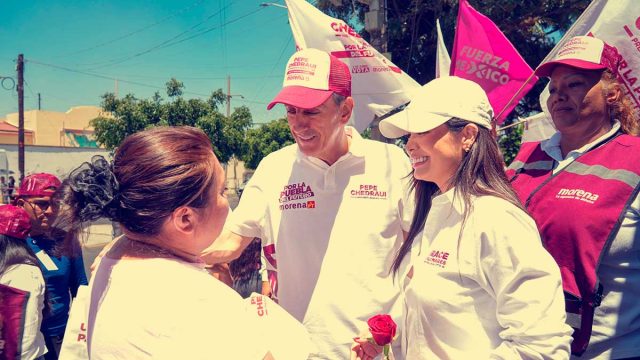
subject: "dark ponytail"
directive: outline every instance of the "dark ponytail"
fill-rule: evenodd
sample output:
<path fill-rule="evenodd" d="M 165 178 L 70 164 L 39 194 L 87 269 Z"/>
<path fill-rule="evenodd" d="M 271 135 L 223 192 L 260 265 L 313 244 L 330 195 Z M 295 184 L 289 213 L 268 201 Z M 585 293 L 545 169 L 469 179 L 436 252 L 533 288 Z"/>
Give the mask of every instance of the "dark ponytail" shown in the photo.
<path fill-rule="evenodd" d="M 158 127 L 133 134 L 127 137 L 117 149 L 112 164 L 101 156 L 96 156 L 73 171 L 63 185 L 60 204 L 61 213 L 67 213 L 67 227 L 77 229 L 84 223 L 103 218 L 107 218 L 118 223 L 131 232 L 148 235 L 156 235 L 167 217 L 178 207 L 187 205 L 194 208 L 205 208 L 208 200 L 208 191 L 214 183 L 215 157 L 210 140 L 202 130 L 186 127 Z"/>
<path fill-rule="evenodd" d="M 67 198 L 75 200 L 73 206 L 77 211 L 77 219 L 81 222 L 91 222 L 103 217 L 114 221 L 118 221 L 118 213 L 119 205 L 118 194 L 119 186 L 113 171 L 113 165 L 102 156 L 94 156 L 90 162 L 85 162 L 79 167 L 72 171 L 68 178 L 68 185 L 74 196 L 67 196 Z"/>

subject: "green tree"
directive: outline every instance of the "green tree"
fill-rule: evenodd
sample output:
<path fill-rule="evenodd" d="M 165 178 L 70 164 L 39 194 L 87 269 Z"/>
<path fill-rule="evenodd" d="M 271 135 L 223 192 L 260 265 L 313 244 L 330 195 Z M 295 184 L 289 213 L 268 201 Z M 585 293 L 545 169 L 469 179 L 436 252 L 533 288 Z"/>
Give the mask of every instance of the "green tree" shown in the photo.
<path fill-rule="evenodd" d="M 169 97 L 173 97 L 180 96 L 183 94 L 184 84 L 176 79 L 175 78 L 171 78 L 166 84 L 167 94 Z"/>
<path fill-rule="evenodd" d="M 200 128 L 208 135 L 212 142 L 214 151 L 219 160 L 225 164 L 233 155 L 240 156 L 246 149 L 244 137 L 246 132 L 252 125 L 252 115 L 246 106 L 237 107 L 228 119 L 217 110 L 226 99 L 221 89 L 215 90 L 207 100 L 195 99 L 184 99 L 182 96 L 184 85 L 176 79 L 172 79 L 166 83 L 169 101 L 164 101 L 157 91 L 151 99 L 138 99 L 132 93 L 117 99 L 114 94 L 108 93 L 102 96 L 102 108 L 112 116 L 104 116 L 93 119 L 91 123 L 94 127 L 97 142 L 111 150 L 115 149 L 127 135 L 155 126 L 192 126 Z"/>
<path fill-rule="evenodd" d="M 423 84 L 433 79 L 435 75 L 435 62 L 437 39 L 435 24 L 436 19 L 440 19 L 444 40 L 450 52 L 453 47 L 458 6 L 458 0 L 386 0 L 388 10 L 387 17 L 387 40 L 388 50 L 392 55 L 392 61 L 415 79 L 418 83 Z M 589 0 L 468 0 L 474 8 L 494 21 L 529 64 L 533 67 L 537 66 L 548 53 L 558 39 L 589 4 Z M 366 39 L 370 41 L 370 34 L 363 29 L 365 14 L 369 9 L 366 1 L 358 0 L 318 0 L 317 7 L 331 16 L 345 20 Z M 539 82 L 516 107 L 505 124 L 513 122 L 518 116 L 524 117 L 541 110 L 537 99 L 544 86 L 544 82 Z M 510 151 L 517 151 L 519 144 L 512 143 L 516 137 L 511 135 L 505 140 L 501 140 L 506 157 L 511 157 Z"/>
<path fill-rule="evenodd" d="M 295 142 L 290 132 L 286 118 L 281 118 L 248 130 L 246 134 L 246 143 L 245 141 L 246 150 L 240 159 L 244 161 L 247 168 L 251 169 L 255 169 L 263 158 L 269 154 Z"/>

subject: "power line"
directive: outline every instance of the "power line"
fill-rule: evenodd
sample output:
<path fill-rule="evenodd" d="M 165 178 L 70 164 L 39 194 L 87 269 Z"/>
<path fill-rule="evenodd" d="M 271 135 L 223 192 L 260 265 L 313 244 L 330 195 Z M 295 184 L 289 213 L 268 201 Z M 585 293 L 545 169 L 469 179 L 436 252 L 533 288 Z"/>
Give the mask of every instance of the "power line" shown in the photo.
<path fill-rule="evenodd" d="M 164 87 L 134 81 L 126 80 L 114 77 L 88 72 L 57 65 L 45 63 L 34 60 L 28 60 L 29 63 L 45 66 L 57 69 L 80 74 L 113 81 L 117 81 L 134 85 L 153 88 L 158 89 L 164 89 Z M 190 92 L 185 91 L 184 93 L 187 93 L 204 97 L 208 97 L 209 95 Z"/>
<path fill-rule="evenodd" d="M 157 50 L 176 45 L 208 33 L 221 27 L 234 23 L 238 21 L 254 14 L 264 9 L 263 8 L 259 8 L 255 10 L 240 16 L 228 21 L 223 24 L 217 25 L 201 31 L 181 40 L 174 40 L 178 37 L 182 36 L 185 32 L 182 33 L 175 37 L 144 51 L 122 58 L 113 60 L 109 63 L 104 65 L 95 67 L 89 70 L 95 70 L 97 69 L 115 65 Z M 227 7 L 231 5 L 230 3 Z M 191 31 L 187 30 L 186 32 Z"/>
<path fill-rule="evenodd" d="M 165 80 L 168 78 L 165 76 L 150 76 L 140 75 L 124 74 L 122 75 L 104 75 L 107 76 L 112 76 L 117 79 L 126 78 L 155 79 L 158 80 Z M 189 76 L 191 77 L 176 76 L 177 79 L 182 80 L 219 80 L 226 80 L 226 76 L 209 77 L 205 76 Z M 234 80 L 251 80 L 267 78 L 278 78 L 282 77 L 278 75 L 266 76 L 261 75 L 259 76 L 233 76 Z"/>
<path fill-rule="evenodd" d="M 166 87 L 148 84 L 134 81 L 126 80 L 119 78 L 78 70 L 62 66 L 40 62 L 35 60 L 28 60 L 28 62 L 39 65 L 53 68 L 70 72 L 75 73 L 81 74 L 98 78 L 105 79 L 113 81 L 117 80 L 117 81 L 134 85 L 146 87 L 163 90 L 167 88 Z M 188 91 L 184 91 L 185 94 L 189 94 L 203 97 L 207 98 L 212 94 L 204 94 L 193 92 Z M 248 99 L 239 99 L 237 100 L 250 103 L 261 104 L 266 104 L 266 102 L 261 102 L 256 100 Z"/>
<path fill-rule="evenodd" d="M 291 33 L 287 42 L 286 42 L 281 51 L 277 61 L 276 62 L 271 69 L 267 75 L 262 78 L 263 81 L 260 81 L 261 85 L 258 91 L 255 93 L 254 97 L 257 97 L 261 93 L 264 88 L 265 84 L 264 80 L 268 77 L 274 77 L 272 74 L 275 69 L 280 62 L 287 48 L 291 42 L 293 36 Z M 278 77 L 280 76 L 275 76 Z"/>
<path fill-rule="evenodd" d="M 219 11 L 218 11 L 211 14 L 201 21 L 182 32 L 145 51 L 131 55 L 128 55 L 124 57 L 116 58 L 104 61 L 94 62 L 95 63 L 74 64 L 80 66 L 93 66 L 95 65 L 99 67 L 88 70 L 91 70 L 116 64 L 141 55 L 145 53 L 150 52 L 158 48 L 162 48 L 162 46 L 175 40 L 190 32 L 198 27 L 208 21 L 215 16 L 219 14 Z"/>
<path fill-rule="evenodd" d="M 66 57 L 83 53 L 108 45 L 127 38 L 132 36 L 163 23 L 175 17 L 200 5 L 204 0 L 198 0 L 192 4 L 166 17 L 148 25 L 123 35 L 107 41 L 98 44 L 93 46 L 89 47 L 73 52 L 61 55 L 53 56 L 56 58 Z"/>

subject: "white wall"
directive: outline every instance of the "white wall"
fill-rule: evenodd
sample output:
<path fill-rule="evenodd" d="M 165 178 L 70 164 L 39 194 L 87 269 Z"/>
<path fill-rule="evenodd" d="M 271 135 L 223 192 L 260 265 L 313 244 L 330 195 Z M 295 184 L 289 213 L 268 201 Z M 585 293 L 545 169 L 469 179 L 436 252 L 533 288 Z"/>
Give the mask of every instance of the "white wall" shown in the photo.
<path fill-rule="evenodd" d="M 34 173 L 44 172 L 51 173 L 61 178 L 65 177 L 71 171 L 83 163 L 91 160 L 92 156 L 97 155 L 102 155 L 109 160 L 109 153 L 106 149 L 92 148 L 58 147 L 50 146 L 35 146 L 25 145 L 25 176 Z M 14 177 L 17 181 L 19 177 L 18 160 L 18 145 L 10 145 L 0 144 L 0 149 L 6 150 L 10 170 L 14 172 Z"/>

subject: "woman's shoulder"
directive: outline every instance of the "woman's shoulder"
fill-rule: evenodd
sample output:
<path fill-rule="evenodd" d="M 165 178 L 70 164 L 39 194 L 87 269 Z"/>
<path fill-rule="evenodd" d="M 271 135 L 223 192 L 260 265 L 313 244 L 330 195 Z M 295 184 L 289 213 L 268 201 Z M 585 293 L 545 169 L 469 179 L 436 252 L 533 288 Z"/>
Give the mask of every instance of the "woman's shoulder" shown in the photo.
<path fill-rule="evenodd" d="M 45 284 L 41 270 L 37 266 L 26 264 L 17 264 L 9 267 L 4 273 L 0 275 L 0 283 L 26 291 L 33 292 L 39 292 L 43 291 Z"/>
<path fill-rule="evenodd" d="M 501 225 L 507 226 L 514 222 L 524 224 L 535 227 L 535 222 L 527 212 L 520 207 L 503 198 L 491 195 L 486 195 L 484 196 L 479 196 L 472 199 L 473 203 L 473 213 L 475 218 L 483 223 L 493 226 L 503 224 Z"/>

